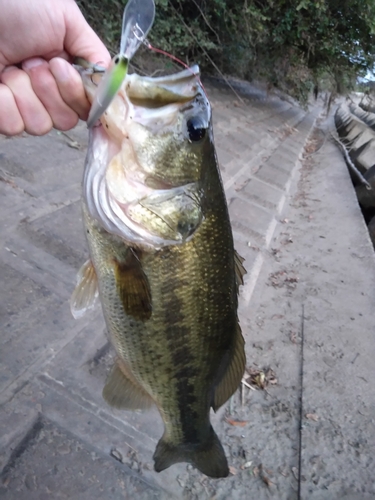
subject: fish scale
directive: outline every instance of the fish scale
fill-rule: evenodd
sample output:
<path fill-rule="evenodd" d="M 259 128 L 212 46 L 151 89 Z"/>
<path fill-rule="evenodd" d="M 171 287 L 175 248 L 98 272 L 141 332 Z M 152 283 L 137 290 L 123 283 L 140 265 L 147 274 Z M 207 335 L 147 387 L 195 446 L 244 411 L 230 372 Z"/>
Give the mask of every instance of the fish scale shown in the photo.
<path fill-rule="evenodd" d="M 147 158 L 147 173 L 155 171 L 155 178 L 146 178 L 145 196 L 150 196 L 150 186 L 155 186 L 152 196 L 157 198 L 159 181 L 168 186 L 167 198 L 164 189 L 157 214 L 150 211 L 145 216 L 141 215 L 142 233 L 151 235 L 131 238 L 134 226 L 129 233 L 121 233 L 121 225 L 114 216 L 110 223 L 119 227 L 113 232 L 106 230 L 112 225 L 102 223 L 102 209 L 94 204 L 106 193 L 99 192 L 94 200 L 87 199 L 100 183 L 100 179 L 90 184 L 91 171 L 99 175 L 112 160 L 99 152 L 110 150 L 109 146 L 100 150 L 101 140 L 112 141 L 101 130 L 93 131 L 90 143 L 93 150 L 89 153 L 85 174 L 83 212 L 92 265 L 98 285 L 99 294 L 111 342 L 119 356 L 102 393 L 108 404 L 125 409 L 145 408 L 154 403 L 157 407 L 163 420 L 165 429 L 154 453 L 155 470 L 160 471 L 177 462 L 190 462 L 205 474 L 214 477 L 225 477 L 228 473 L 228 465 L 222 446 L 210 423 L 209 414 L 211 406 L 215 410 L 225 402 L 239 385 L 245 365 L 244 344 L 237 318 L 238 290 L 244 271 L 241 258 L 235 256 L 227 207 L 214 149 L 209 104 L 201 92 L 198 97 L 191 96 L 188 107 L 184 93 L 171 128 L 170 116 L 167 128 L 161 134 L 146 125 L 149 100 L 145 99 L 145 109 L 141 105 L 143 88 L 161 87 L 155 95 L 161 96 L 163 79 L 158 78 L 137 90 L 136 116 L 142 116 L 142 133 L 139 137 L 131 131 L 134 125 L 138 131 L 140 125 L 129 122 L 123 127 L 129 131 L 124 141 L 132 140 L 132 148 L 127 147 L 121 151 L 132 150 L 132 173 L 135 163 L 142 167 L 142 159 Z M 191 217 L 195 225 L 190 236 L 186 232 L 178 239 L 160 244 L 160 238 L 153 243 L 152 233 L 160 233 L 165 214 L 171 222 L 168 234 L 178 231 L 180 217 L 187 223 Z M 195 123 L 206 123 L 206 133 L 197 133 L 200 142 L 191 145 L 185 123 L 193 113 Z M 197 211 L 187 211 L 180 205 L 186 199 L 179 194 L 185 185 Z M 173 169 L 164 171 L 160 163 L 167 152 L 179 150 L 178 156 L 168 158 L 169 163 L 175 161 Z M 118 107 L 115 100 L 101 120 L 105 126 L 106 115 L 112 115 L 110 123 L 116 123 L 114 116 Z M 196 86 L 196 77 L 183 73 L 185 93 L 188 78 Z M 132 104 L 125 90 L 123 96 L 131 114 Z M 121 158 L 125 178 L 128 174 L 124 154 Z M 173 96 L 178 96 L 178 77 L 174 82 Z M 152 108 L 152 121 L 155 116 L 156 103 Z M 109 201 L 103 197 L 104 206 L 111 206 Z M 120 183 L 116 188 L 116 194 L 122 190 Z M 167 107 L 162 103 L 160 113 Z M 123 203 L 119 208 L 127 210 Z M 124 89 L 129 88 L 125 81 Z"/>

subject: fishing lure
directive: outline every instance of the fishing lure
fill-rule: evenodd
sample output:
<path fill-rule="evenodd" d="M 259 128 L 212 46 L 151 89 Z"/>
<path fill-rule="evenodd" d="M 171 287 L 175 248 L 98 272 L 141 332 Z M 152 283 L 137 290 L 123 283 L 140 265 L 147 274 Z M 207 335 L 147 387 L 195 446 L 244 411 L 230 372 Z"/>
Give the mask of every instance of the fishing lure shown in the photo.
<path fill-rule="evenodd" d="M 145 39 L 147 34 L 152 26 L 155 14 L 155 7 L 154 0 L 129 0 L 124 10 L 122 25 L 122 30 L 120 46 L 120 52 L 113 58 L 109 67 L 98 86 L 89 114 L 87 122 L 88 129 L 92 127 L 108 107 L 120 88 L 127 75 L 128 66 L 129 62 Z"/>

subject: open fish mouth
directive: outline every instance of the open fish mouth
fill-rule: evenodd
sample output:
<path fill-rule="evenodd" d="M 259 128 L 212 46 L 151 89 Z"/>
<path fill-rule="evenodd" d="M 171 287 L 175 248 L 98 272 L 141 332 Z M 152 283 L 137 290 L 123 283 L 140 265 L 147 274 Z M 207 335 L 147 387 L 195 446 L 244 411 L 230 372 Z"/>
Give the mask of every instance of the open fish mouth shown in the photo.
<path fill-rule="evenodd" d="M 135 73 L 127 75 L 122 87 L 118 93 L 123 96 L 125 92 L 128 99 L 135 105 L 153 108 L 175 103 L 183 103 L 193 99 L 197 95 L 201 88 L 199 81 L 199 65 L 194 65 L 175 74 L 158 77 L 153 77 L 141 76 Z M 92 101 L 97 87 L 100 80 L 104 74 L 105 68 L 98 65 L 92 64 L 80 58 L 76 58 L 74 66 L 79 72 L 82 78 L 89 100 Z"/>
<path fill-rule="evenodd" d="M 132 103 L 145 107 L 159 107 L 174 103 L 183 103 L 191 100 L 196 96 L 199 91 L 199 67 L 196 65 L 176 74 L 159 77 L 144 77 L 134 74 L 131 75 L 125 85 L 127 95 Z"/>
<path fill-rule="evenodd" d="M 127 76 L 118 94 L 100 119 L 101 124 L 90 131 L 90 141 L 83 184 L 85 200 L 90 214 L 108 231 L 121 237 L 130 243 L 156 247 L 183 243 L 192 237 L 204 218 L 203 202 L 204 194 L 201 187 L 201 149 L 210 138 L 210 107 L 199 80 L 199 66 L 194 66 L 176 74 L 159 77 L 146 77 L 133 74 Z M 95 65 L 87 68 L 79 68 L 89 100 L 92 100 L 103 71 Z"/>

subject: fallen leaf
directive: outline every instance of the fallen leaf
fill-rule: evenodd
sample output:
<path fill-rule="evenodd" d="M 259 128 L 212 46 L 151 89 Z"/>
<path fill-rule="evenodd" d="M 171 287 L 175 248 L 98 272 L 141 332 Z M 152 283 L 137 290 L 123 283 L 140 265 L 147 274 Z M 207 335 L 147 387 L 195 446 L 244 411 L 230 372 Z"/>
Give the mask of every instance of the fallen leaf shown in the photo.
<path fill-rule="evenodd" d="M 270 318 L 273 319 L 280 319 L 284 318 L 284 315 L 279 314 L 275 314 Z"/>
<path fill-rule="evenodd" d="M 225 418 L 225 421 L 229 424 L 234 426 L 238 426 L 243 427 L 248 423 L 248 421 L 244 421 L 234 420 L 230 418 Z"/>
<path fill-rule="evenodd" d="M 279 471 L 282 476 L 287 477 L 289 476 L 289 474 L 287 470 L 288 469 L 285 469 L 279 468 Z"/>
<path fill-rule="evenodd" d="M 312 420 L 316 422 L 319 420 L 319 416 L 315 414 L 311 413 L 309 413 L 305 415 L 307 419 Z"/>
<path fill-rule="evenodd" d="M 123 462 L 123 458 L 121 454 L 118 450 L 114 449 L 112 449 L 110 453 L 111 456 L 120 462 Z"/>
<path fill-rule="evenodd" d="M 297 344 L 297 337 L 296 333 L 292 332 L 290 335 L 290 339 L 292 343 Z"/>
<path fill-rule="evenodd" d="M 259 374 L 254 377 L 254 383 L 259 387 L 262 389 L 266 388 L 265 387 L 265 375 L 263 371 L 260 371 Z"/>
<path fill-rule="evenodd" d="M 273 484 L 271 480 L 265 474 L 266 471 L 268 475 L 271 475 L 271 471 L 268 470 L 263 468 L 262 464 L 260 464 L 259 467 L 259 473 L 262 480 L 267 486 L 267 487 L 271 487 L 272 483 Z"/>
<path fill-rule="evenodd" d="M 264 474 L 262 477 L 263 482 L 268 486 L 266 487 L 271 487 L 272 483 L 273 484 L 271 480 L 267 477 Z"/>
<path fill-rule="evenodd" d="M 272 369 L 269 368 L 264 370 L 250 368 L 246 370 L 250 377 L 245 378 L 245 381 L 250 384 L 264 390 L 269 385 L 274 385 L 278 383 L 275 373 Z"/>
<path fill-rule="evenodd" d="M 241 466 L 241 468 L 242 470 L 250 468 L 252 464 L 252 461 L 249 461 L 247 462 Z"/>
<path fill-rule="evenodd" d="M 274 385 L 277 384 L 278 381 L 275 375 L 275 373 L 272 369 L 268 369 L 266 373 L 265 374 L 265 378 L 268 384 Z"/>
<path fill-rule="evenodd" d="M 297 467 L 292 467 L 291 469 L 294 477 L 295 477 L 296 481 L 297 480 L 299 479 L 298 475 L 298 471 Z"/>

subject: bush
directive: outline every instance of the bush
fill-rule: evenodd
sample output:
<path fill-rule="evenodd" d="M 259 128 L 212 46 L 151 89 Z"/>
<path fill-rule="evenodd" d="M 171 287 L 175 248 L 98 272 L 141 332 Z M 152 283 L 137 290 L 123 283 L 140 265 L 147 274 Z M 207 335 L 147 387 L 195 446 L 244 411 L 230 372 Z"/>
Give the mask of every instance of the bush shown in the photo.
<path fill-rule="evenodd" d="M 365 74 L 374 64 L 375 2 L 366 0 L 156 0 L 156 15 L 154 25 L 149 35 L 150 42 L 157 47 L 167 51 L 189 63 L 197 61 L 205 72 L 216 73 L 218 69 L 222 72 L 250 80 L 259 79 L 288 92 L 302 101 L 306 101 L 309 93 L 314 86 L 329 86 L 336 91 L 344 91 L 355 83 L 357 76 Z M 78 0 L 79 5 L 90 23 L 113 53 L 119 49 L 122 14 L 126 0 Z"/>

